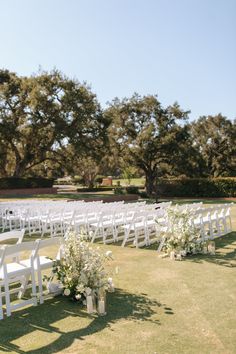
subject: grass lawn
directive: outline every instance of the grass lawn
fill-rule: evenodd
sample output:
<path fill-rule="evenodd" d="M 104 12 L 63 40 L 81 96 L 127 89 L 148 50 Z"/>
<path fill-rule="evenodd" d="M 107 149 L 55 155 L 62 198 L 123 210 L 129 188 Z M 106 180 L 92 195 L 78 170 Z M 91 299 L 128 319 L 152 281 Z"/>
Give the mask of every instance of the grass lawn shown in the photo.
<path fill-rule="evenodd" d="M 132 178 L 129 182 L 128 179 L 113 179 L 113 185 L 116 186 L 118 181 L 119 183 L 120 181 L 120 185 L 123 186 L 133 185 L 138 186 L 144 186 L 145 184 L 145 178 Z"/>
<path fill-rule="evenodd" d="M 59 353 L 115 353 L 119 354 L 130 353 L 152 354 L 157 353 L 196 353 L 217 354 L 236 353 L 236 280 L 235 276 L 236 258 L 236 232 L 216 240 L 217 250 L 216 256 L 200 255 L 189 257 L 180 262 L 160 258 L 154 249 L 136 249 L 129 247 L 124 248 L 114 245 L 101 245 L 102 250 L 112 249 L 115 259 L 111 267 L 119 266 L 120 272 L 115 278 L 116 292 L 108 295 L 108 316 L 100 317 L 87 314 L 84 308 L 62 296 L 48 300 L 42 305 L 15 311 L 12 317 L 0 321 L 0 353 L 36 353 L 40 354 Z M 233 229 L 236 230 L 236 206 L 233 206 Z"/>

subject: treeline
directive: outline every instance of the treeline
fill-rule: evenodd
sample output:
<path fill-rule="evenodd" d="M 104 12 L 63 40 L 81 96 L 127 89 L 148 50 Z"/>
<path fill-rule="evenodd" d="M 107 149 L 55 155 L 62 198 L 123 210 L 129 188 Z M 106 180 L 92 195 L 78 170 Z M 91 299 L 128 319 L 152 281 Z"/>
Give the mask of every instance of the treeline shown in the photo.
<path fill-rule="evenodd" d="M 236 177 L 236 123 L 219 114 L 215 116 L 203 116 L 192 122 L 188 120 L 189 111 L 184 110 L 176 103 L 164 108 L 156 95 L 141 96 L 135 93 L 131 98 L 115 99 L 102 109 L 96 96 L 86 84 L 68 78 L 58 71 L 44 72 L 28 77 L 21 77 L 7 70 L 0 70 L 0 177 L 39 177 L 57 178 L 66 175 L 79 176 L 87 186 L 92 187 L 98 175 L 109 175 L 133 177 L 145 176 L 147 193 L 152 194 L 156 178 L 185 177 L 197 178 L 202 177 Z"/>

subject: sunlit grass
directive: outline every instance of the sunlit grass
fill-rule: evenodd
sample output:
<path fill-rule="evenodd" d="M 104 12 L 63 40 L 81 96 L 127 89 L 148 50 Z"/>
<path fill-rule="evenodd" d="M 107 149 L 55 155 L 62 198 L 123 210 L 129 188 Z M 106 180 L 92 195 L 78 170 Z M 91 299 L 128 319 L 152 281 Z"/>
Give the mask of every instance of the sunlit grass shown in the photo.
<path fill-rule="evenodd" d="M 14 312 L 13 316 L 0 322 L 0 353 L 78 353 L 149 353 L 207 353 L 235 353 L 236 343 L 235 333 L 236 329 L 235 317 L 236 309 L 236 284 L 235 280 L 236 258 L 236 231 L 228 235 L 216 240 L 217 251 L 215 256 L 199 255 L 188 257 L 183 261 L 179 262 L 160 258 L 155 249 L 135 249 L 130 247 L 122 248 L 116 245 L 99 245 L 102 250 L 112 249 L 114 256 L 113 268 L 119 267 L 119 274 L 115 276 L 116 292 L 108 295 L 108 314 L 104 317 L 99 317 L 95 315 L 88 315 L 85 308 L 63 297 L 48 300 L 42 305 Z M 236 206 L 233 206 L 233 228 L 236 230 Z"/>

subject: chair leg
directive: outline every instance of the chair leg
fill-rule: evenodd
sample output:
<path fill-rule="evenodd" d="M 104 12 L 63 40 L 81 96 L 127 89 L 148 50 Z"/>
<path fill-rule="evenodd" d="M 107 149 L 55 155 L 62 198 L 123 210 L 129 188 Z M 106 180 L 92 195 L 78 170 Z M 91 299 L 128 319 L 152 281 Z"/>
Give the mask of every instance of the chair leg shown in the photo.
<path fill-rule="evenodd" d="M 11 309 L 10 296 L 9 285 L 7 281 L 5 279 L 4 284 L 5 295 L 6 307 L 6 313 L 8 317 L 11 316 Z"/>
<path fill-rule="evenodd" d="M 37 306 L 37 290 L 36 286 L 35 273 L 33 269 L 31 272 L 31 275 L 32 287 L 32 291 L 33 305 L 36 306 Z"/>
<path fill-rule="evenodd" d="M 3 319 L 3 310 L 2 301 L 2 297 L 1 284 L 0 287 L 0 320 Z"/>
<path fill-rule="evenodd" d="M 43 304 L 44 303 L 43 292 L 43 288 L 42 277 L 41 270 L 38 270 L 37 274 L 38 282 L 39 299 L 40 304 Z"/>
<path fill-rule="evenodd" d="M 26 275 L 28 276 L 24 276 L 23 280 L 22 280 L 20 289 L 18 293 L 18 299 L 20 299 L 24 296 L 27 286 L 27 285 L 29 281 L 30 275 Z"/>

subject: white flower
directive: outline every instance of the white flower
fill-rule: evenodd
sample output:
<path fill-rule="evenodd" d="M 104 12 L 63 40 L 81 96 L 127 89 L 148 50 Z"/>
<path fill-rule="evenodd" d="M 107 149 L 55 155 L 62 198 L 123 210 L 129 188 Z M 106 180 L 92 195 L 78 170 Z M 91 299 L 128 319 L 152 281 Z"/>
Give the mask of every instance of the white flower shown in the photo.
<path fill-rule="evenodd" d="M 67 296 L 69 296 L 71 292 L 70 289 L 66 288 L 64 291 L 64 295 Z"/>
<path fill-rule="evenodd" d="M 76 300 L 77 300 L 81 299 L 81 295 L 79 294 L 78 294 L 75 296 Z"/>
<path fill-rule="evenodd" d="M 113 280 L 110 276 L 107 281 L 108 281 L 108 284 L 112 284 L 113 282 Z"/>
<path fill-rule="evenodd" d="M 112 256 L 112 251 L 108 250 L 105 254 L 106 257 L 111 258 Z"/>
<path fill-rule="evenodd" d="M 90 289 L 92 288 L 87 287 L 85 290 L 87 296 L 89 296 L 90 295 L 92 290 Z"/>

